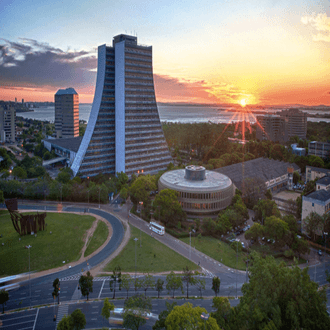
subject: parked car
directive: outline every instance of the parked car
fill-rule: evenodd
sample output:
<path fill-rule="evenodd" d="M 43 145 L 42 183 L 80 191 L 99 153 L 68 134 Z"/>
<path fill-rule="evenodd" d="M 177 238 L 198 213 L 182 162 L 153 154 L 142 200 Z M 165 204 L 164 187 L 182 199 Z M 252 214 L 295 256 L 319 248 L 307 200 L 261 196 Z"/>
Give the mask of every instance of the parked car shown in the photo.
<path fill-rule="evenodd" d="M 322 250 L 318 250 L 318 255 L 321 256 L 322 256 Z"/>
<path fill-rule="evenodd" d="M 242 247 L 245 248 L 245 246 L 244 242 L 241 242 Z"/>

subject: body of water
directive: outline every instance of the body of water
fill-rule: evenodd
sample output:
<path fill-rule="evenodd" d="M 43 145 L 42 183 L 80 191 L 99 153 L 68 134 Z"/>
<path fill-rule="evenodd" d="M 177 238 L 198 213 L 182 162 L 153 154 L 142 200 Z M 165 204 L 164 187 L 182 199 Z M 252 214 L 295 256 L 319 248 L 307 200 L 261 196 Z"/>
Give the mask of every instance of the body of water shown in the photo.
<path fill-rule="evenodd" d="M 171 122 L 192 123 L 210 122 L 219 123 L 229 123 L 245 120 L 255 124 L 255 115 L 248 113 L 243 114 L 231 112 L 225 112 L 231 108 L 192 106 L 166 105 L 158 105 L 158 109 L 161 121 Z M 54 105 L 50 107 L 45 107 L 35 108 L 33 112 L 17 113 L 17 115 L 26 118 L 54 122 L 55 114 L 55 110 Z M 79 104 L 79 118 L 88 122 L 92 104 Z M 330 118 L 318 118 L 308 117 L 308 121 L 317 122 L 323 121 L 330 122 Z M 272 111 L 281 110 L 283 109 L 272 109 Z M 316 113 L 318 112 L 312 111 L 308 113 Z M 330 114 L 328 111 L 322 113 Z"/>

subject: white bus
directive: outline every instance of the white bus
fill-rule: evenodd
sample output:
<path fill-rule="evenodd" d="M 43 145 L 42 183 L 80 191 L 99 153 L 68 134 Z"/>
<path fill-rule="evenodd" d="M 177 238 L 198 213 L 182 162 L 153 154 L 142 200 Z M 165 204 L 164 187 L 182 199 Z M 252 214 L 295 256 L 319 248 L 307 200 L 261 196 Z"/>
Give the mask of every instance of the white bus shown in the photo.
<path fill-rule="evenodd" d="M 150 222 L 149 225 L 149 229 L 155 232 L 160 235 L 164 235 L 165 233 L 165 228 L 162 226 L 154 222 Z"/>

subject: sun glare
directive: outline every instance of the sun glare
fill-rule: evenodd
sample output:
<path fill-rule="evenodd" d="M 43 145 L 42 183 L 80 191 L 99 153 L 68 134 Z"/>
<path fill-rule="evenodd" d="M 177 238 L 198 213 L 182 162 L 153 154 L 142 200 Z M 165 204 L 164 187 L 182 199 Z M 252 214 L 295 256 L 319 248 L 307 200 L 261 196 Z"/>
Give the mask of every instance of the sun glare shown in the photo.
<path fill-rule="evenodd" d="M 242 99 L 240 102 L 241 106 L 244 107 L 246 106 L 246 99 Z"/>

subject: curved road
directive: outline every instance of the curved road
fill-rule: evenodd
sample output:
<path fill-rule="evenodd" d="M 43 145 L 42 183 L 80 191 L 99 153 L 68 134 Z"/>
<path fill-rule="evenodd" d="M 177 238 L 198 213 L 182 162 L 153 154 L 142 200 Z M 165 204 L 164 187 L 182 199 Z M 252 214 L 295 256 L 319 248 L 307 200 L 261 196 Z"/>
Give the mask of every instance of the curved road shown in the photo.
<path fill-rule="evenodd" d="M 114 216 L 104 211 L 90 208 L 89 213 L 95 214 L 100 216 L 107 220 L 111 225 L 113 229 L 113 234 L 110 240 L 106 246 L 97 254 L 88 260 L 88 263 L 91 268 L 95 267 L 103 261 L 117 249 L 122 241 L 124 234 L 124 229 L 121 221 Z M 55 278 L 62 278 L 79 274 L 82 269 L 87 270 L 88 268 L 87 261 L 84 262 L 69 269 L 64 270 L 47 275 L 31 280 L 31 284 L 37 284 L 48 282 L 53 282 Z M 28 209 L 44 210 L 44 206 L 28 205 L 19 205 L 19 209 L 29 210 Z M 84 208 L 70 207 L 63 207 L 63 211 L 70 212 L 84 212 Z M 55 207 L 47 206 L 47 210 L 52 211 L 58 209 Z"/>

